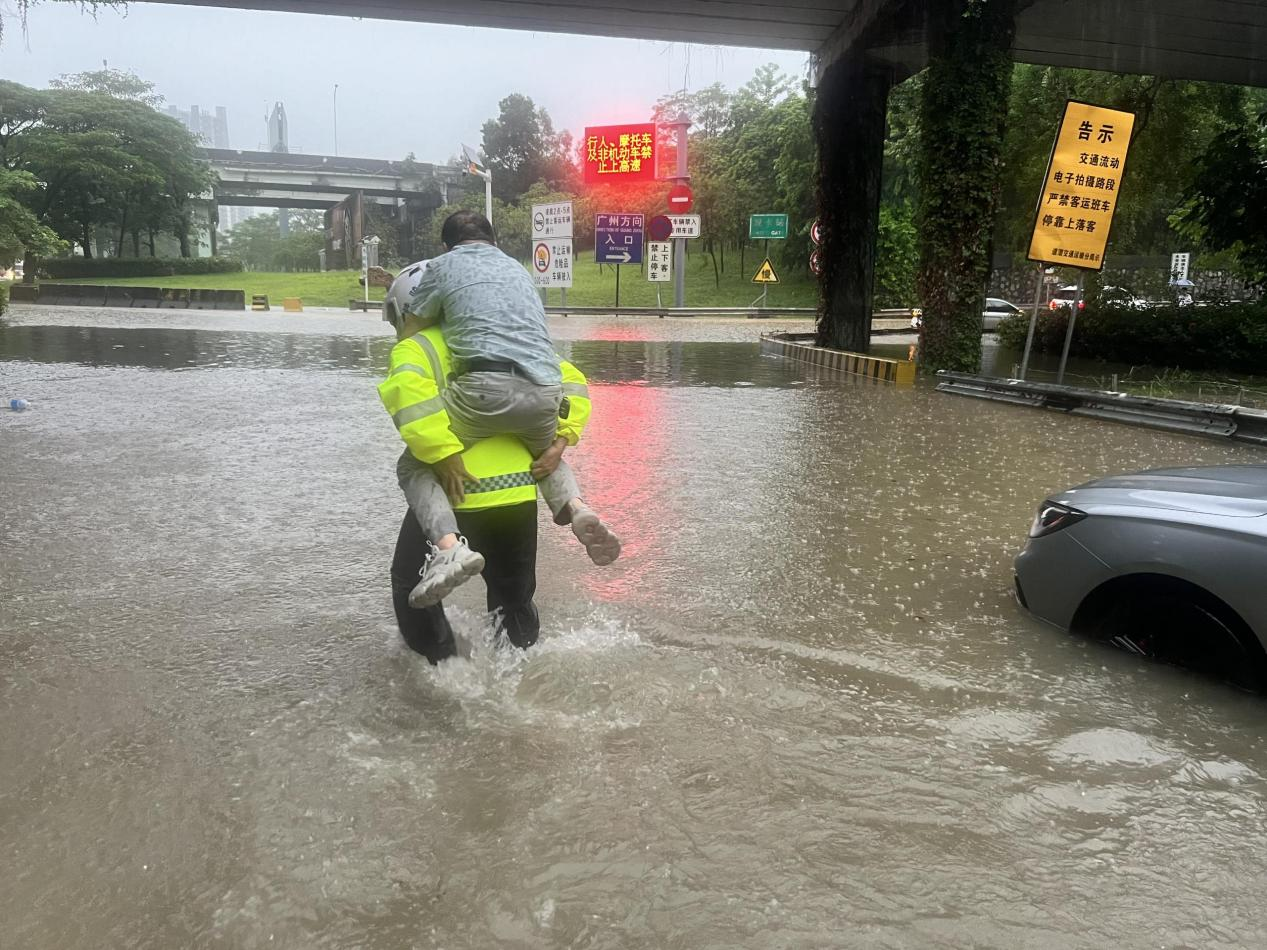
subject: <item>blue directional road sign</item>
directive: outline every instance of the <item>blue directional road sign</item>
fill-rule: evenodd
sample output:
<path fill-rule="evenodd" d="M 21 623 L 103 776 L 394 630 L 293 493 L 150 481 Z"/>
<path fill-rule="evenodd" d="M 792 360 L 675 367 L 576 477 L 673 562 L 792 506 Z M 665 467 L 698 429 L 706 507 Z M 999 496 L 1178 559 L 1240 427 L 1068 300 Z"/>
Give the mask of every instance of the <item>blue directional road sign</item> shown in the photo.
<path fill-rule="evenodd" d="M 595 225 L 595 254 L 597 263 L 620 264 L 641 264 L 643 259 L 644 219 L 643 214 L 613 213 L 597 213 Z"/>

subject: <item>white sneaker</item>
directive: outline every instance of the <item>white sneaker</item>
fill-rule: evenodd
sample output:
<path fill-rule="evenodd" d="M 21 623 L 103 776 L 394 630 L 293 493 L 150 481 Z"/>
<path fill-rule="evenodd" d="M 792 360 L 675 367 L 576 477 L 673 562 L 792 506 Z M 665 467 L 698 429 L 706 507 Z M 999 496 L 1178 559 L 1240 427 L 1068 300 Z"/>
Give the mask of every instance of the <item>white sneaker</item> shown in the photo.
<path fill-rule="evenodd" d="M 464 537 L 459 537 L 457 544 L 446 550 L 440 550 L 429 543 L 431 551 L 420 573 L 421 579 L 408 596 L 410 607 L 417 609 L 433 606 L 441 601 L 470 578 L 482 572 L 485 565 L 485 558 L 477 552 L 472 551 Z"/>
<path fill-rule="evenodd" d="M 574 535 L 586 548 L 588 554 L 595 565 L 606 566 L 616 561 L 621 552 L 621 544 L 618 538 L 596 513 L 587 507 L 574 504 L 571 525 Z"/>

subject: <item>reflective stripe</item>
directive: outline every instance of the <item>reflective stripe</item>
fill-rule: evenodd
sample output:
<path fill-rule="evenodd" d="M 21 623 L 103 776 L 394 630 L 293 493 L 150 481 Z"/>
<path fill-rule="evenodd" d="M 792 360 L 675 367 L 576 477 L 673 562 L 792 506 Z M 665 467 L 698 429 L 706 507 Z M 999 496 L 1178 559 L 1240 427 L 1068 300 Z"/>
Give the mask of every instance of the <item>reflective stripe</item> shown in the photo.
<path fill-rule="evenodd" d="M 573 383 L 564 383 L 562 388 L 565 395 L 582 397 L 588 399 L 590 395 L 587 384 Z"/>
<path fill-rule="evenodd" d="M 426 377 L 427 373 L 424 368 L 415 364 L 401 364 L 390 371 L 389 376 L 394 376 L 400 373 L 407 372 L 412 372 L 422 376 Z"/>
<path fill-rule="evenodd" d="M 421 332 L 411 337 L 423 350 L 432 371 L 432 376 L 438 388 L 443 391 L 447 382 L 443 376 L 440 358 L 432 342 Z"/>
<path fill-rule="evenodd" d="M 536 483 L 530 472 L 519 472 L 492 476 L 481 479 L 476 484 L 465 480 L 464 485 L 466 493 L 471 494 L 485 493 L 520 487 L 536 486 Z"/>
<path fill-rule="evenodd" d="M 445 405 L 443 399 L 437 396 L 405 407 L 392 415 L 393 421 L 398 429 L 403 428 L 405 425 L 445 410 Z"/>

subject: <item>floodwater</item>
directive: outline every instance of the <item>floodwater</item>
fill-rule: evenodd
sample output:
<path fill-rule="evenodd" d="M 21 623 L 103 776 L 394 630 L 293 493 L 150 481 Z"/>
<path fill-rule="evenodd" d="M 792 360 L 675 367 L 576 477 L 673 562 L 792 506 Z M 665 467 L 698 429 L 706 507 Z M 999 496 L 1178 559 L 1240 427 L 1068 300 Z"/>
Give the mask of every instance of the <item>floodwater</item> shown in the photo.
<path fill-rule="evenodd" d="M 592 502 L 608 513 L 628 542 L 623 561 L 594 569 L 566 533 L 542 521 L 542 644 L 525 655 L 491 648 L 475 582 L 450 605 L 472 654 L 433 670 L 400 646 L 391 616 L 387 569 L 403 506 L 392 478 L 397 438 L 372 389 L 391 342 L 373 317 L 17 310 L 0 330 L 0 396 L 30 399 L 29 412 L 0 414 L 0 946 L 18 948 L 350 948 L 1253 947 L 1267 944 L 1264 700 L 1050 630 L 1023 616 L 1011 597 L 1011 562 L 1044 495 L 1089 477 L 1146 466 L 1263 460 L 1253 449 L 819 374 L 759 354 L 754 337 L 770 323 L 557 319 L 558 345 L 590 375 L 597 417 L 575 460 Z"/>

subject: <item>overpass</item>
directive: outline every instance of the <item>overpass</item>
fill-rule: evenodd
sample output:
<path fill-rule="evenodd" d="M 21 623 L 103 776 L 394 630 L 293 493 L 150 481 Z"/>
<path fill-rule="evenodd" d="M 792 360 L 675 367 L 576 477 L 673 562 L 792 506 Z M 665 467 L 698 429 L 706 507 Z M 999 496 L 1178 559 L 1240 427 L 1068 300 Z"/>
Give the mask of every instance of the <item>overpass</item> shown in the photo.
<path fill-rule="evenodd" d="M 220 205 L 327 209 L 356 192 L 377 203 L 395 205 L 408 199 L 426 198 L 433 207 L 446 203 L 450 187 L 458 185 L 463 177 L 460 169 L 444 165 L 307 154 L 206 148 L 201 151 L 219 177 L 214 199 Z"/>
<path fill-rule="evenodd" d="M 587 0 L 164 0 L 175 3 L 427 22 L 431 23 L 805 51 L 813 55 L 820 72 L 846 51 L 864 44 L 870 56 L 912 73 L 927 63 L 929 27 L 923 0 L 644 0 L 624 6 Z M 1021 0 L 1012 54 L 1020 62 L 1253 85 L 1267 85 L 1267 4 L 1254 0 Z"/>

